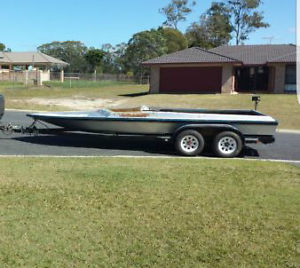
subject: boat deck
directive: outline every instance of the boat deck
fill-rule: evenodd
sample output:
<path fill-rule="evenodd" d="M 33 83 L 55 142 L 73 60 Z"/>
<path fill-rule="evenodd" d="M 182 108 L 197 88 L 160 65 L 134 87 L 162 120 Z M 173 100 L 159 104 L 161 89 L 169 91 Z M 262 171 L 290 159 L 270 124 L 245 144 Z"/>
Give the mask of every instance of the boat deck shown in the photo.
<path fill-rule="evenodd" d="M 143 107 L 141 108 L 117 109 L 103 109 L 95 111 L 70 112 L 40 113 L 28 114 L 28 116 L 40 119 L 45 117 L 50 118 L 78 119 L 103 120 L 115 119 L 126 120 L 142 119 L 147 120 L 157 120 L 186 121 L 201 121 L 208 122 L 206 121 L 239 122 L 243 121 L 256 122 L 274 122 L 275 120 L 270 117 L 254 111 L 248 110 L 219 110 L 218 112 L 214 110 L 190 109 L 164 109 Z"/>

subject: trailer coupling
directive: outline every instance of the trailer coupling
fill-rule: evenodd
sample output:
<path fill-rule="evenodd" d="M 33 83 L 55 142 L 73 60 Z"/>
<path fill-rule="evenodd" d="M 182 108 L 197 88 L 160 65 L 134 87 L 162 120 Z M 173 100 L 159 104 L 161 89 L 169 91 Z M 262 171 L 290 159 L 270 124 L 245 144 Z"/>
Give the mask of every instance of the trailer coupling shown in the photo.
<path fill-rule="evenodd" d="M 31 125 L 27 126 L 13 125 L 15 124 L 9 123 L 1 125 L 0 123 L 0 130 L 3 134 L 7 135 L 11 135 L 15 133 L 19 133 L 24 134 L 36 136 L 40 134 L 59 134 L 66 131 L 64 128 L 50 128 L 46 125 L 41 122 L 37 120 L 35 120 Z M 44 128 L 38 128 L 36 125 L 38 122 L 43 125 L 44 125 Z"/>

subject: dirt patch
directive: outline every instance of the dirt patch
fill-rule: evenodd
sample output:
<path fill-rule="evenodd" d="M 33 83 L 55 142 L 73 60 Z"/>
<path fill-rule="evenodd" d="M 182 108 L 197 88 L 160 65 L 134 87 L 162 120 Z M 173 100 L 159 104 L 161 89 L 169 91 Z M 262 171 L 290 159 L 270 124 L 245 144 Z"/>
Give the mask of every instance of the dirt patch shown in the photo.
<path fill-rule="evenodd" d="M 58 106 L 63 107 L 74 110 L 95 109 L 107 107 L 106 108 L 120 107 L 119 106 L 126 102 L 126 100 L 114 99 L 100 99 L 102 98 L 93 99 L 71 98 L 73 99 L 67 98 L 52 99 L 38 98 L 32 98 L 30 99 L 22 100 L 23 103 L 24 101 L 29 104 L 39 105 L 52 106 Z M 13 100 L 13 102 L 18 102 L 18 100 Z"/>

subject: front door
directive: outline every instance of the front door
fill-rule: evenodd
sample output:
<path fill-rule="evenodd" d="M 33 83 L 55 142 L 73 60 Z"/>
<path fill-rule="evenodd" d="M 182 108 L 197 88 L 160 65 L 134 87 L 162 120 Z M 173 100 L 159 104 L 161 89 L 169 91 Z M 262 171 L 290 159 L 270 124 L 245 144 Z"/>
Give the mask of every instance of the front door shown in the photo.
<path fill-rule="evenodd" d="M 241 67 L 235 69 L 235 79 L 236 77 L 235 90 L 238 92 L 268 91 L 269 72 L 269 68 L 265 66 L 256 66 L 254 67 Z"/>

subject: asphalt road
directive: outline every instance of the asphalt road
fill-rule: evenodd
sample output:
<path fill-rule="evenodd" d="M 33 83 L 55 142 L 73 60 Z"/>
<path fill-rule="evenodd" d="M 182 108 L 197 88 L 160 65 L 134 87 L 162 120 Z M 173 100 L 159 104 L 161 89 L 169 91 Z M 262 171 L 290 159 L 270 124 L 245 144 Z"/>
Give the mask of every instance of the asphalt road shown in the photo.
<path fill-rule="evenodd" d="M 1 133 L 0 136 L 0 155 L 47 155 L 70 156 L 128 156 L 176 156 L 172 144 L 154 138 L 130 137 L 110 137 L 92 134 L 81 133 L 77 133 L 58 135 L 45 135 L 33 136 L 21 134 L 15 134 L 7 136 Z M 282 160 L 299 161 L 298 166 L 300 162 L 300 134 L 294 133 L 276 133 L 276 143 L 270 145 L 256 144 L 247 147 L 241 157 L 245 158 Z M 3 123 L 11 122 L 15 124 L 28 126 L 33 121 L 26 117 L 26 112 L 7 111 L 1 121 Z M 209 152 L 204 156 L 211 156 Z"/>

